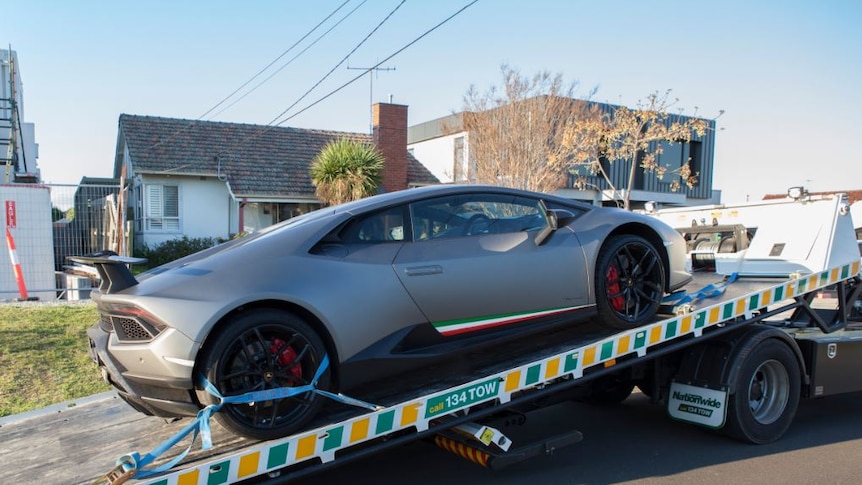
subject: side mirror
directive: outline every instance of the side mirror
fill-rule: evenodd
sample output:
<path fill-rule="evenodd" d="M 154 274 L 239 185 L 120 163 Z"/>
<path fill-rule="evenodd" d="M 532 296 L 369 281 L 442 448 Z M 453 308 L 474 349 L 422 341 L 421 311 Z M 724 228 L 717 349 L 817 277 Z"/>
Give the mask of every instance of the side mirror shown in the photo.
<path fill-rule="evenodd" d="M 557 212 L 552 210 L 546 210 L 546 218 L 550 227 L 555 231 L 558 227 L 558 222 L 559 224 Z"/>
<path fill-rule="evenodd" d="M 558 221 L 557 214 L 553 211 L 546 208 L 544 203 L 541 201 L 541 210 L 545 217 L 546 224 L 537 234 L 535 238 L 535 243 L 537 246 L 543 244 L 547 239 L 558 227 Z"/>
<path fill-rule="evenodd" d="M 557 222 L 557 227 L 564 225 L 572 220 L 577 216 L 572 212 L 565 209 L 551 209 L 550 212 L 552 212 L 556 218 Z"/>

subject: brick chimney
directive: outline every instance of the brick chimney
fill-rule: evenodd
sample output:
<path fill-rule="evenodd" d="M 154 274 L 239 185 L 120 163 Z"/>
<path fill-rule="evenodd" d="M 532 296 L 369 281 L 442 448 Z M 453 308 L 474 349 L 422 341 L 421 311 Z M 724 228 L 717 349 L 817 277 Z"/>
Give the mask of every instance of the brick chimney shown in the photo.
<path fill-rule="evenodd" d="M 383 182 L 383 188 L 385 192 L 391 192 L 407 188 L 407 106 L 383 103 L 373 104 L 373 139 L 377 148 L 384 157 Z"/>

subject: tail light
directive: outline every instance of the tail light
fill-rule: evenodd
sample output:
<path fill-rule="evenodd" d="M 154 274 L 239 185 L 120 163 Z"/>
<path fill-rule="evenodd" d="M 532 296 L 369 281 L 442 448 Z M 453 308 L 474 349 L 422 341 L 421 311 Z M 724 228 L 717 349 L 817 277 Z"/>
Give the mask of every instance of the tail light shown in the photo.
<path fill-rule="evenodd" d="M 151 341 L 167 328 L 166 324 L 144 309 L 133 305 L 101 302 L 99 306 L 102 328 L 107 331 L 116 333 L 118 340 L 125 342 L 132 342 L 137 343 Z"/>

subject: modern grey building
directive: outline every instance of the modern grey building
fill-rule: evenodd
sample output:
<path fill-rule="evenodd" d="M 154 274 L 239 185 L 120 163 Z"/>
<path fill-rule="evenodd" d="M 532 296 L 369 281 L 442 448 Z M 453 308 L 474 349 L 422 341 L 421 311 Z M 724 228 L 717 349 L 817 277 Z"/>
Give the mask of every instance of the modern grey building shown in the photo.
<path fill-rule="evenodd" d="M 720 199 L 720 191 L 713 189 L 713 175 L 715 140 L 715 120 L 706 120 L 708 125 L 706 134 L 689 142 L 681 143 L 665 143 L 658 163 L 670 170 L 677 169 L 688 160 L 692 173 L 697 173 L 697 182 L 691 187 L 683 186 L 675 191 L 672 185 L 674 177 L 666 176 L 661 179 L 641 169 L 636 171 L 630 199 L 633 208 L 650 201 L 669 206 L 685 206 L 718 203 Z M 463 111 L 448 116 L 411 126 L 408 130 L 408 151 L 443 182 L 466 182 L 470 181 L 471 159 L 469 145 L 470 133 L 464 130 Z M 570 175 L 565 186 L 560 188 L 556 193 L 572 199 L 583 200 L 599 205 L 613 204 L 613 190 L 602 177 L 576 172 Z M 618 161 L 606 165 L 611 180 L 616 187 L 626 187 L 631 162 Z M 612 113 L 617 106 L 604 103 L 595 103 L 602 112 Z M 580 176 L 586 177 L 588 189 L 578 189 L 574 181 Z M 684 120 L 686 116 L 669 114 L 669 122 Z"/>

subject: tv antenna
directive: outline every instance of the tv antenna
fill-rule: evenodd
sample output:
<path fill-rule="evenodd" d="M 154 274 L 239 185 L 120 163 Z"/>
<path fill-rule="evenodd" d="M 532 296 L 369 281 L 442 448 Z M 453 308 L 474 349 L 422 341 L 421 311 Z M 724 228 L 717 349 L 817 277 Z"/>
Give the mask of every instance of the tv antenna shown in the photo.
<path fill-rule="evenodd" d="M 372 70 L 375 75 L 380 71 L 395 71 L 396 67 L 380 67 L 376 66 L 372 67 L 351 67 L 348 63 L 347 69 L 352 70 L 361 70 L 366 71 L 369 75 L 369 133 L 373 135 L 373 81 L 374 77 L 372 74 Z"/>

